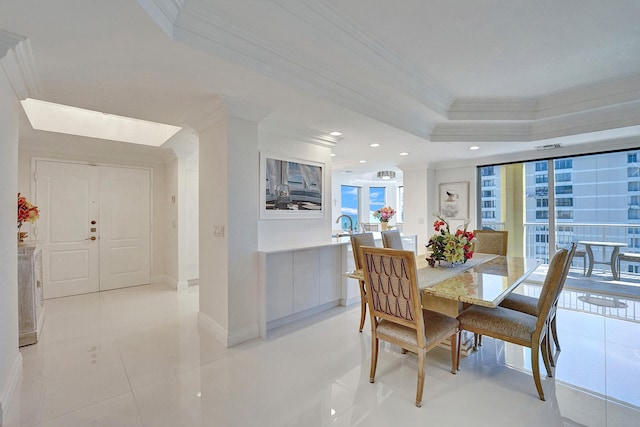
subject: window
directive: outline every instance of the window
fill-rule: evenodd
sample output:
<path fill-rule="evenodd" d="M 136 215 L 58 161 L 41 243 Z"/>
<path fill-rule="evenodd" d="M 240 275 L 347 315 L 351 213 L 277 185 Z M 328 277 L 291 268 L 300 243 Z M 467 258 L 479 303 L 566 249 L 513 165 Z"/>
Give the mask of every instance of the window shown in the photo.
<path fill-rule="evenodd" d="M 640 219 L 640 209 L 636 208 L 630 208 L 628 211 L 628 219 L 632 219 L 635 220 Z"/>
<path fill-rule="evenodd" d="M 536 211 L 536 219 L 547 219 L 549 218 L 548 213 L 548 211 Z"/>
<path fill-rule="evenodd" d="M 541 208 L 548 207 L 548 198 L 543 198 L 541 199 L 537 199 L 536 202 L 536 207 Z"/>
<path fill-rule="evenodd" d="M 573 193 L 573 189 L 572 185 L 563 185 L 559 186 L 556 186 L 555 191 L 556 194 L 571 194 Z"/>
<path fill-rule="evenodd" d="M 535 171 L 547 171 L 548 169 L 548 164 L 545 160 L 545 162 L 536 162 L 535 167 Z"/>
<path fill-rule="evenodd" d="M 628 182 L 628 191 L 640 191 L 640 181 L 631 181 L 633 182 Z"/>
<path fill-rule="evenodd" d="M 384 207 L 386 202 L 386 187 L 370 187 L 369 192 L 369 222 L 377 222 L 379 221 L 372 216 L 375 211 Z"/>
<path fill-rule="evenodd" d="M 572 159 L 559 159 L 561 160 L 556 160 L 554 164 L 556 170 L 564 169 L 568 169 L 572 168 Z"/>
<path fill-rule="evenodd" d="M 483 190 L 482 193 L 482 197 L 495 197 L 495 193 L 494 190 Z"/>
<path fill-rule="evenodd" d="M 556 218 L 559 219 L 573 219 L 573 211 L 571 210 L 558 210 L 556 213 Z"/>
<path fill-rule="evenodd" d="M 346 215 L 351 218 L 353 227 L 356 231 L 360 215 L 359 208 L 359 204 L 361 191 L 360 187 L 345 185 L 341 185 L 341 214 Z M 342 218 L 341 229 L 348 229 L 349 225 L 347 218 Z"/>
<path fill-rule="evenodd" d="M 547 197 L 548 195 L 548 187 L 537 187 L 535 188 L 536 192 L 536 197 Z"/>
<path fill-rule="evenodd" d="M 403 217 L 404 211 L 404 187 L 399 185 L 398 190 L 398 203 L 397 216 L 398 214 L 397 222 L 403 223 L 404 221 Z"/>
<path fill-rule="evenodd" d="M 557 198 L 556 201 L 556 206 L 563 207 L 573 206 L 573 198 Z"/>
<path fill-rule="evenodd" d="M 493 179 L 487 179 L 482 181 L 482 186 L 484 187 L 488 187 L 495 186 L 495 180 Z"/>
<path fill-rule="evenodd" d="M 639 177 L 640 175 L 640 167 L 628 167 L 627 170 L 627 176 L 630 177 Z"/>
<path fill-rule="evenodd" d="M 495 208 L 495 200 L 489 200 L 487 201 L 483 201 L 482 203 L 482 207 L 485 208 Z"/>
<path fill-rule="evenodd" d="M 486 166 L 488 167 L 484 167 L 480 168 L 481 172 L 481 176 L 491 176 L 495 175 L 494 167 L 492 166 Z"/>
<path fill-rule="evenodd" d="M 564 172 L 562 173 L 557 173 L 555 176 L 555 181 L 558 182 L 570 182 L 572 178 L 572 174 L 569 172 Z"/>
<path fill-rule="evenodd" d="M 535 180 L 537 184 L 544 183 L 548 183 L 548 175 L 546 174 L 542 175 L 536 175 Z"/>
<path fill-rule="evenodd" d="M 629 206 L 640 206 L 640 196 L 636 195 L 634 196 L 630 196 Z"/>
<path fill-rule="evenodd" d="M 493 211 L 483 211 L 482 214 L 482 218 L 487 219 L 495 219 L 495 212 Z"/>
<path fill-rule="evenodd" d="M 637 157 L 638 156 L 637 153 L 629 153 L 627 156 L 627 163 L 636 163 L 638 162 Z"/>

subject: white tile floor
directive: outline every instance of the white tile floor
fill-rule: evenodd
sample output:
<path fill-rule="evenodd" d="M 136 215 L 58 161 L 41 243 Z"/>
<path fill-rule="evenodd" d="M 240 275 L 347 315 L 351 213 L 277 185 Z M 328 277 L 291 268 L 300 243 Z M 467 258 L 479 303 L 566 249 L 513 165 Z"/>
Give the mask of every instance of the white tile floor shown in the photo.
<path fill-rule="evenodd" d="M 172 426 L 393 426 L 456 425 L 529 426 L 637 426 L 640 418 L 640 324 L 562 309 L 558 314 L 562 350 L 555 379 L 543 379 L 547 402 L 539 401 L 529 369 L 530 351 L 485 337 L 481 350 L 462 360 L 459 374 L 449 374 L 449 352 L 439 348 L 429 353 L 423 407 L 415 408 L 416 357 L 389 346 L 381 348 L 376 384 L 369 384 L 370 339 L 368 318 L 364 333 L 358 333 L 359 307 L 339 308 L 276 331 L 267 341 L 255 340 L 227 349 L 197 327 L 198 287 L 179 292 L 154 285 L 46 301 L 46 319 L 39 344 L 21 348 L 24 359 L 24 372 L 21 386 L 5 421 L 5 427 L 28 426 Z M 640 314 L 640 303 L 635 302 L 635 312 Z"/>

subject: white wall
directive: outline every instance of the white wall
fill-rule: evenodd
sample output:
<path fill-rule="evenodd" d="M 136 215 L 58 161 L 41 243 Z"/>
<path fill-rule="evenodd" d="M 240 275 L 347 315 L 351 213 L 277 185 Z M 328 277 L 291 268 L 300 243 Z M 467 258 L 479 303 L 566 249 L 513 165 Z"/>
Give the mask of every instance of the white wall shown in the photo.
<path fill-rule="evenodd" d="M 0 71 L 0 234 L 0 425 L 2 424 L 3 414 L 7 409 L 15 390 L 22 368 L 22 359 L 18 349 L 18 305 L 17 282 L 17 225 L 16 208 L 17 204 L 18 148 L 18 113 L 20 106 L 4 73 Z"/>

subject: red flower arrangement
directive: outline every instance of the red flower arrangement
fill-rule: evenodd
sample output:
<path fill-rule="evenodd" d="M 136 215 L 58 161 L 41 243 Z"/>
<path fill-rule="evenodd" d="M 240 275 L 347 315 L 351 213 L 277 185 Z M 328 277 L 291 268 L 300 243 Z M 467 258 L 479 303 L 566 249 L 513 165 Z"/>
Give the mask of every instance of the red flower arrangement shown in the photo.
<path fill-rule="evenodd" d="M 33 205 L 23 196 L 21 196 L 19 192 L 17 195 L 18 199 L 17 220 L 17 226 L 19 230 L 24 222 L 29 222 L 34 223 L 39 217 L 39 212 L 38 207 Z"/>
<path fill-rule="evenodd" d="M 434 228 L 437 233 L 431 237 L 427 245 L 433 251 L 427 259 L 430 266 L 434 267 L 436 262 L 445 261 L 449 263 L 461 262 L 464 263 L 473 257 L 473 242 L 475 238 L 474 233 L 466 230 L 466 228 L 456 230 L 454 234 L 450 232 L 449 224 L 441 216 L 437 216 L 437 218 L 434 222 Z"/>

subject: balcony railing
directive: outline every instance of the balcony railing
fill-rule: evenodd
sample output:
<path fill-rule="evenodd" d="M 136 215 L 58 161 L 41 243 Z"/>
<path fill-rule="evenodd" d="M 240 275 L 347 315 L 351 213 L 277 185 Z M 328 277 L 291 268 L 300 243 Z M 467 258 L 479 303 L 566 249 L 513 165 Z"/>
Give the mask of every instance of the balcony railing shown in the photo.
<path fill-rule="evenodd" d="M 596 241 L 626 243 L 628 247 L 622 249 L 621 252 L 632 253 L 640 253 L 640 224 L 557 223 L 556 225 L 555 242 L 557 247 L 565 246 L 571 242 L 588 241 Z M 549 261 L 549 223 L 525 223 L 524 227 L 525 239 L 525 256 L 543 259 L 545 263 Z M 620 273 L 629 274 L 640 277 L 640 264 L 622 261 L 620 267 Z M 593 249 L 595 258 L 603 260 L 610 259 L 613 248 L 599 247 Z M 583 267 L 582 263 L 587 262 L 586 258 L 575 258 L 573 267 Z"/>

